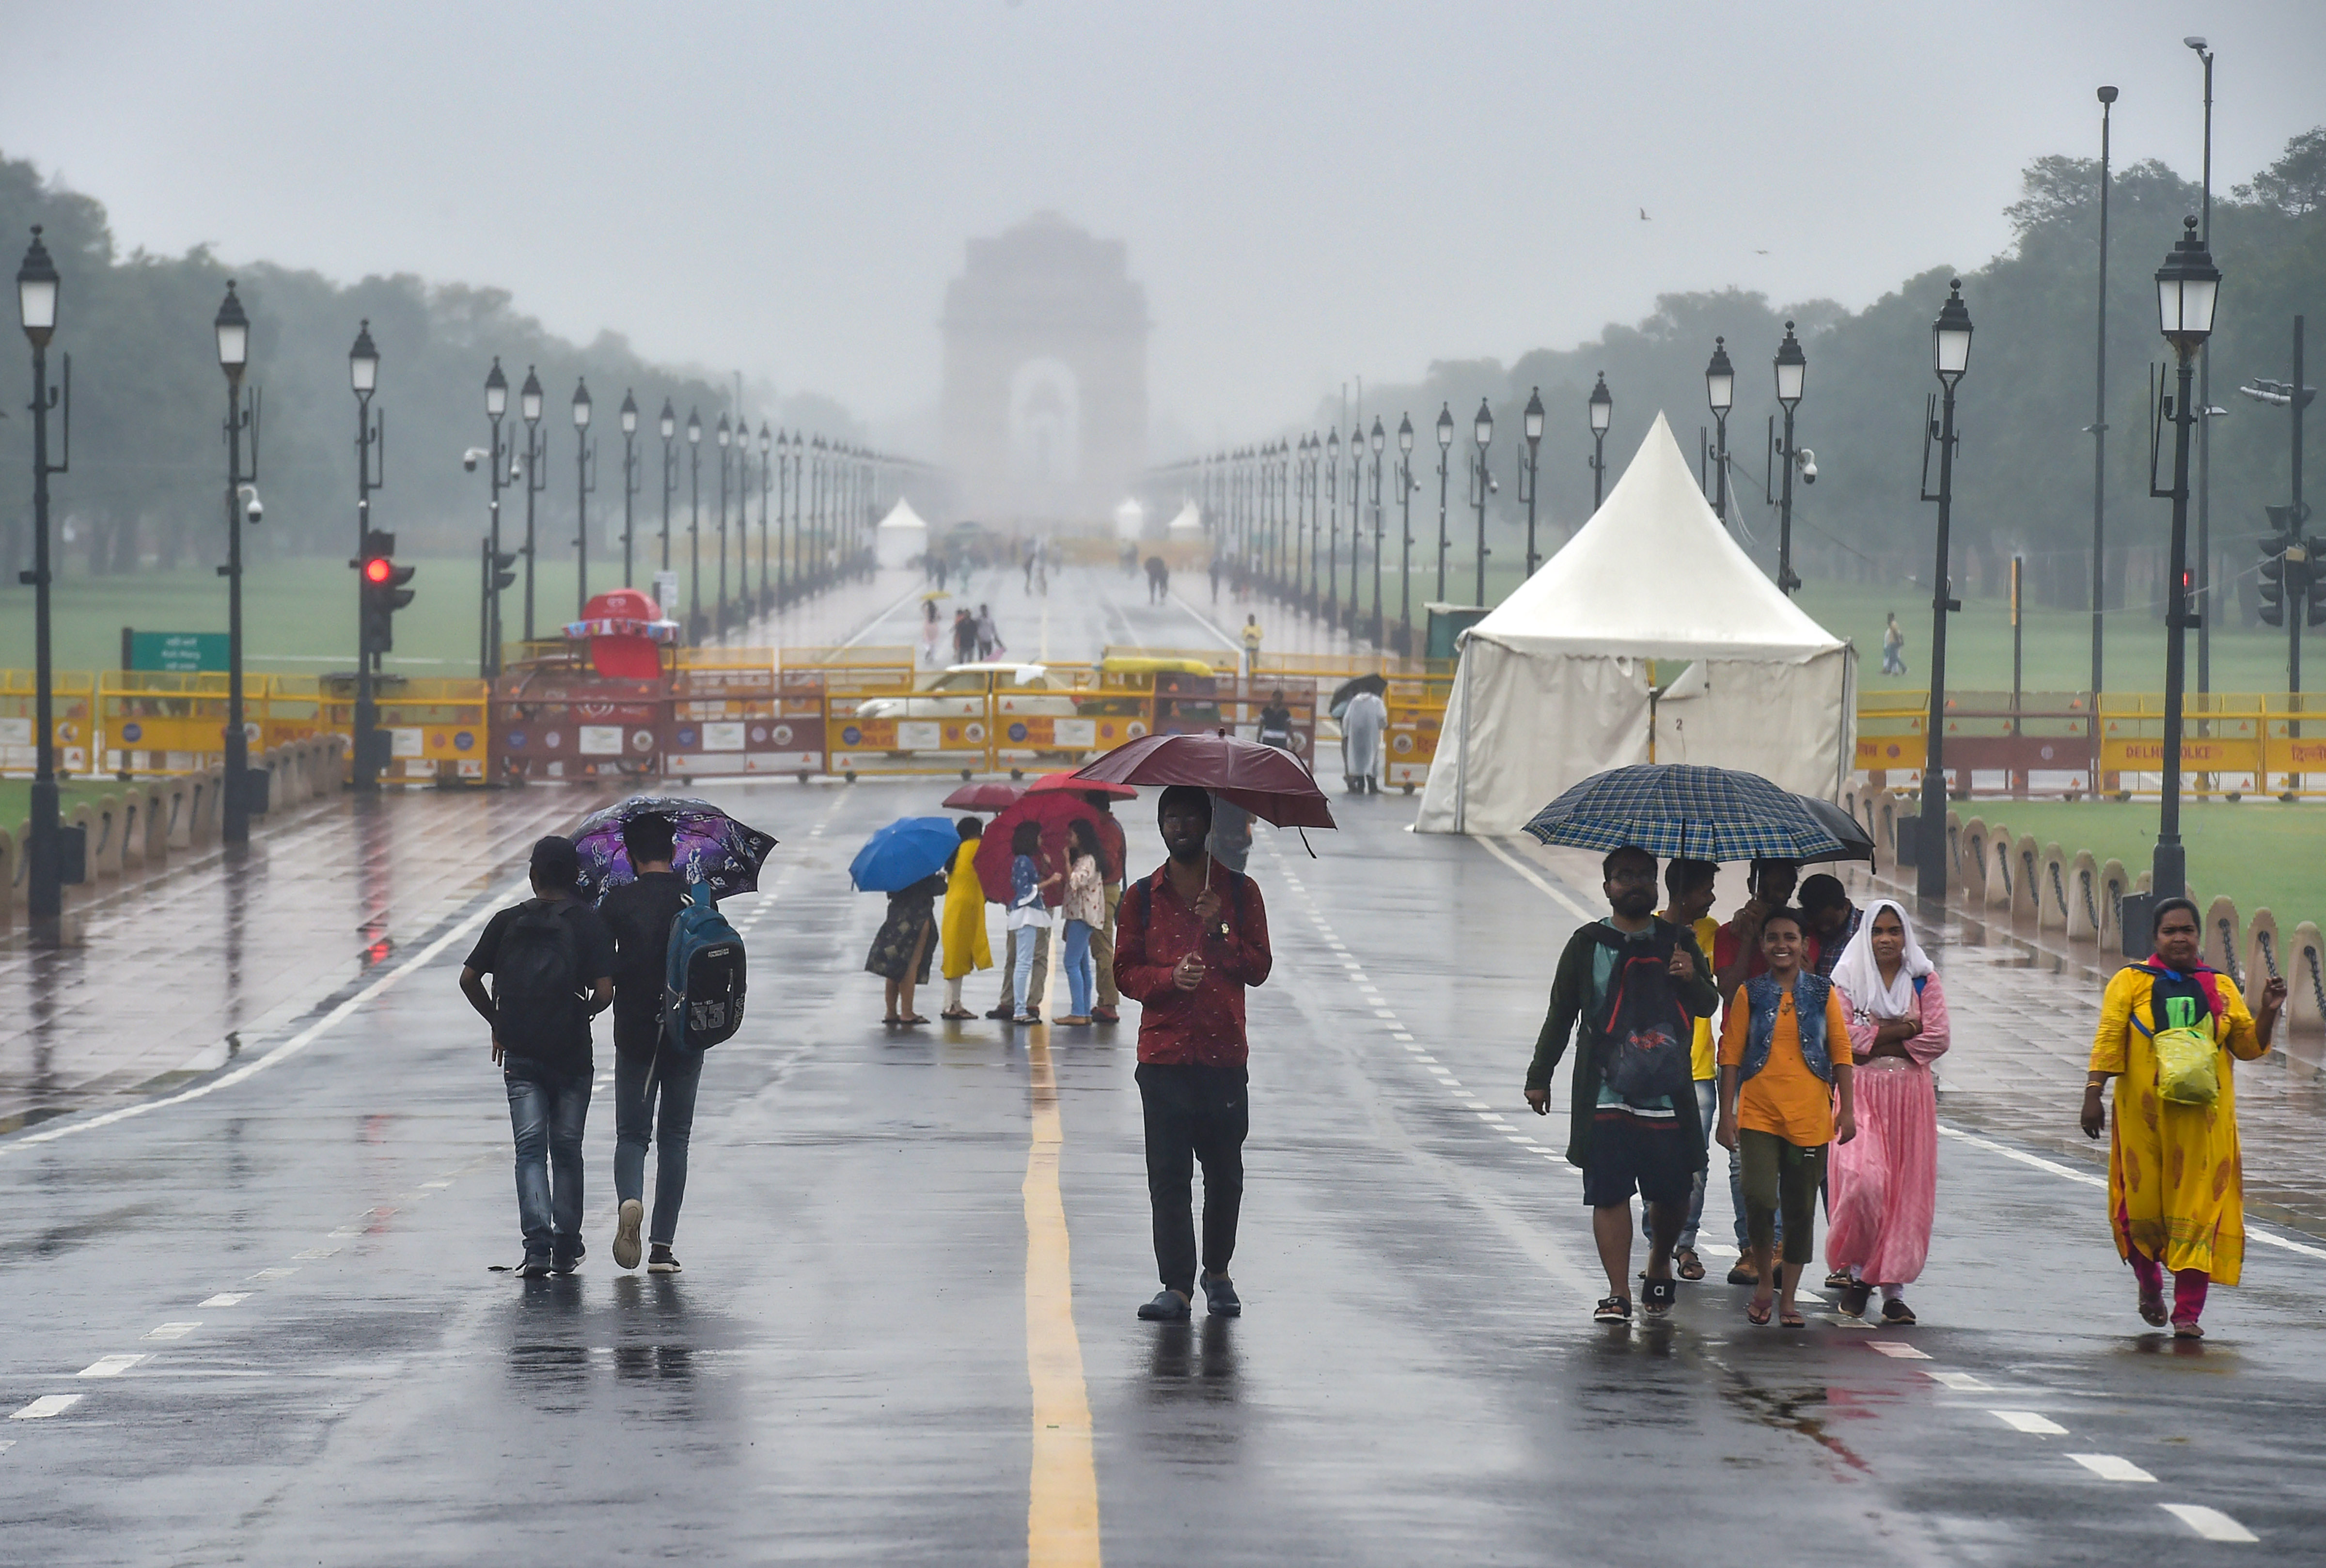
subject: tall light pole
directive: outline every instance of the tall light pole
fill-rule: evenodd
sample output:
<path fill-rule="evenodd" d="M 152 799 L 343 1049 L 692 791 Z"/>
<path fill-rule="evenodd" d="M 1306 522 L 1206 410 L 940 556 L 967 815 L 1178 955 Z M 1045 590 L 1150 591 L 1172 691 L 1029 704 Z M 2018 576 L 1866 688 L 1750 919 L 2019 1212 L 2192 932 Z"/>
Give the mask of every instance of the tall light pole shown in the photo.
<path fill-rule="evenodd" d="M 1974 329 L 1956 280 L 1932 327 L 1934 371 L 1943 388 L 1943 412 L 1934 431 L 1926 409 L 1923 499 L 1938 505 L 1934 584 L 1931 694 L 1925 725 L 1927 748 L 1919 823 L 1915 838 L 1920 898 L 1942 902 L 1948 883 L 1947 803 L 1943 755 L 1948 615 L 1960 607 L 1950 592 L 1950 524 L 1956 389 L 1966 370 Z M 1934 432 L 1939 444 L 1940 480 L 1936 496 L 1927 489 L 1930 446 Z"/>
<path fill-rule="evenodd" d="M 2120 94 L 2115 86 L 2099 87 L 2097 97 L 2102 107 L 2102 142 L 2099 172 L 2099 244 L 2095 369 L 2096 379 L 2095 414 L 2089 431 L 2095 438 L 2092 504 L 2091 618 L 2091 660 L 2090 690 L 2094 714 L 2104 685 L 2105 524 L 2107 275 L 2109 235 L 2110 141 L 2112 106 Z"/>
<path fill-rule="evenodd" d="M 1523 471 L 1527 521 L 1526 576 L 1531 580 L 1540 564 L 1537 544 L 1537 509 L 1536 490 L 1539 449 L 1545 423 L 1545 411 L 1539 395 L 1539 387 L 1534 387 L 1523 413 L 1523 431 L 1528 449 Z"/>
<path fill-rule="evenodd" d="M 507 567 L 502 548 L 500 494 L 505 483 L 511 478 L 512 455 L 503 439 L 502 422 L 507 413 L 508 387 L 497 356 L 485 381 L 485 404 L 491 431 L 488 472 L 488 531 L 484 561 L 480 677 L 488 680 L 500 674 L 503 629 L 500 598 Z"/>
<path fill-rule="evenodd" d="M 1382 560 L 1384 528 L 1382 503 L 1382 458 L 1387 436 L 1377 414 L 1367 439 L 1372 454 L 1372 502 L 1373 516 L 1373 598 L 1372 639 L 1377 649 L 1382 645 L 1384 635 L 1383 601 Z"/>
<path fill-rule="evenodd" d="M 376 791 L 381 758 L 377 755 L 377 715 L 374 687 L 374 654 L 368 648 L 362 631 L 366 592 L 360 562 L 368 556 L 370 490 L 381 487 L 382 476 L 375 467 L 384 456 L 384 422 L 377 424 L 369 404 L 377 387 L 379 356 L 368 331 L 368 319 L 360 322 L 358 335 L 349 352 L 350 385 L 358 404 L 356 453 L 358 459 L 358 496 L 355 562 L 358 571 L 358 651 L 351 775 L 353 787 L 359 792 Z"/>
<path fill-rule="evenodd" d="M 2155 274 L 2162 333 L 2174 349 L 2177 362 L 2177 398 L 2168 414 L 2174 426 L 2174 478 L 2171 490 L 2151 489 L 2153 498 L 2170 498 L 2172 503 L 2166 639 L 2166 683 L 2160 829 L 2152 860 L 2152 895 L 2158 898 L 2181 896 L 2187 885 L 2185 854 L 2179 830 L 2185 630 L 2203 618 L 2191 610 L 2192 594 L 2188 559 L 2191 429 L 2200 414 L 2190 407 L 2194 363 L 2211 333 L 2221 276 L 2192 216 L 2184 220 L 2184 234 Z"/>
<path fill-rule="evenodd" d="M 777 432 L 776 439 L 776 467 L 777 596 L 779 604 L 788 604 L 796 579 L 796 569 L 792 558 L 795 554 L 796 525 L 788 542 L 784 529 L 789 506 L 787 489 L 790 464 L 790 440 L 787 432 Z"/>
<path fill-rule="evenodd" d="M 700 555 L 700 461 L 702 428 L 697 409 L 691 409 L 685 429 L 690 474 L 690 503 L 689 538 L 691 581 L 688 600 L 688 642 L 700 646 L 709 622 L 701 608 L 702 583 Z"/>
<path fill-rule="evenodd" d="M 777 601 L 770 580 L 770 500 L 773 480 L 773 431 L 764 418 L 759 431 L 761 507 L 760 524 L 761 542 L 760 559 L 760 605 L 763 615 L 772 613 Z"/>
<path fill-rule="evenodd" d="M 675 444 L 676 423 L 674 407 L 667 396 L 658 417 L 658 430 L 663 447 L 661 485 L 662 512 L 660 533 L 660 572 L 668 573 L 671 568 L 671 523 L 672 501 L 676 481 L 677 463 Z M 670 607 L 662 606 L 663 612 L 667 617 Z"/>
<path fill-rule="evenodd" d="M 595 488 L 595 449 L 588 432 L 593 408 L 584 380 L 579 378 L 571 407 L 577 441 L 577 533 L 576 539 L 577 584 L 576 619 L 584 617 L 589 596 L 587 497 Z"/>
<path fill-rule="evenodd" d="M 1725 524 L 1727 489 L 1726 477 L 1726 420 L 1733 404 L 1734 370 L 1725 348 L 1725 338 L 1716 337 L 1716 350 L 1707 365 L 1706 378 L 1708 404 L 1717 420 L 1716 478 L 1713 504 L 1716 514 Z"/>
<path fill-rule="evenodd" d="M 47 384 L 46 353 L 58 322 L 61 280 L 42 241 L 41 226 L 33 226 L 31 242 L 17 275 L 21 325 L 32 348 L 33 376 L 33 566 L 31 578 L 35 589 L 35 775 L 31 788 L 27 869 L 29 913 L 36 942 L 52 945 L 61 935 L 61 868 L 59 838 L 59 792 L 55 775 L 49 511 L 51 477 L 70 471 L 70 397 L 63 398 L 63 459 L 51 464 L 48 448 L 48 419 L 60 400 Z M 65 381 L 69 394 L 70 357 L 67 356 Z"/>
<path fill-rule="evenodd" d="M 1612 422 L 1613 399 L 1601 370 L 1588 401 L 1589 425 L 1594 440 L 1594 453 L 1589 461 L 1594 476 L 1594 515 L 1603 504 L 1605 470 L 1604 444 Z"/>
<path fill-rule="evenodd" d="M 2200 417 L 2197 436 L 2197 557 L 2195 568 L 2195 624 L 2198 633 L 2199 665 L 2198 691 L 2210 693 L 2210 632 L 2212 617 L 2212 559 L 2210 545 L 2210 426 L 2214 413 L 2210 394 L 2210 347 L 2200 345 L 2198 363 L 2198 408 Z M 2210 253 L 2210 179 L 2212 156 L 2213 53 L 2202 36 L 2189 36 L 2182 42 L 2201 60 L 2203 70 L 2203 147 L 2200 239 Z M 2182 884 L 2176 882 L 2172 885 L 2175 896 Z"/>
<path fill-rule="evenodd" d="M 1441 413 L 1436 424 L 1436 433 L 1440 450 L 1439 474 L 1440 496 L 1437 552 L 1437 602 L 1445 602 L 1448 544 L 1448 488 L 1450 464 L 1450 448 L 1455 435 L 1455 423 L 1450 414 L 1450 404 L 1441 404 Z"/>
<path fill-rule="evenodd" d="M 1348 521 L 1351 542 L 1351 563 L 1350 591 L 1340 625 L 1353 632 L 1357 621 L 1360 601 L 1359 574 L 1362 562 L 1361 528 L 1361 499 L 1363 469 L 1364 445 L 1360 414 L 1358 422 L 1353 423 L 1347 450 L 1352 464 Z"/>
<path fill-rule="evenodd" d="M 535 578 L 536 539 L 536 497 L 546 490 L 547 436 L 538 428 L 544 407 L 544 392 L 534 367 L 529 365 L 527 376 L 520 391 L 520 414 L 526 427 L 525 470 L 526 509 L 524 554 L 524 636 L 528 645 L 535 640 Z"/>
<path fill-rule="evenodd" d="M 721 413 L 714 432 L 718 452 L 720 498 L 717 525 L 719 555 L 718 585 L 717 635 L 723 639 L 729 628 L 727 564 L 729 552 L 728 512 L 729 499 L 730 447 L 732 432 L 727 414 Z"/>
<path fill-rule="evenodd" d="M 1794 441 L 1795 412 L 1805 388 L 1806 358 L 1796 336 L 1794 321 L 1789 320 L 1773 363 L 1777 398 L 1782 410 L 1783 433 L 1772 457 L 1783 466 L 1781 507 L 1778 586 L 1788 598 L 1800 583 L 1791 568 L 1791 534 L 1795 469 L 1800 460 Z"/>
<path fill-rule="evenodd" d="M 1477 528 L 1475 575 L 1476 589 L 1474 603 L 1482 608 L 1485 605 L 1484 580 L 1486 561 L 1489 554 L 1485 535 L 1486 498 L 1493 483 L 1486 463 L 1486 455 L 1493 433 L 1493 420 L 1487 400 L 1482 397 L 1481 405 L 1474 420 L 1474 436 L 1476 449 L 1475 459 L 1475 498 Z"/>
<path fill-rule="evenodd" d="M 1400 657 L 1411 655 L 1410 594 L 1410 553 L 1414 541 L 1410 529 L 1410 498 L 1418 485 L 1412 475 L 1410 459 L 1416 436 L 1409 414 L 1402 414 L 1397 438 L 1400 453 L 1399 469 L 1400 478 L 1401 552 L 1400 563 L 1400 621 L 1394 645 Z"/>
<path fill-rule="evenodd" d="M 248 359 L 249 323 L 232 279 L 228 281 L 225 298 L 213 321 L 219 364 L 227 382 L 228 396 L 225 430 L 228 463 L 225 498 L 229 557 L 225 571 L 229 585 L 228 711 L 224 740 L 225 784 L 221 819 L 221 840 L 229 844 L 247 843 L 250 808 L 244 711 L 242 564 L 243 490 L 257 478 L 257 399 L 255 392 L 246 397 L 242 385 Z M 251 431 L 250 463 L 245 468 L 240 440 L 245 428 Z"/>
<path fill-rule="evenodd" d="M 635 451 L 635 441 L 638 420 L 638 411 L 632 393 L 628 388 L 619 413 L 619 420 L 624 440 L 623 474 L 624 478 L 623 587 L 633 587 L 635 580 L 634 540 L 634 500 L 640 488 L 639 466 Z"/>
<path fill-rule="evenodd" d="M 1315 604 L 1315 584 L 1317 562 L 1314 531 L 1314 478 L 1313 436 L 1313 432 L 1301 434 L 1296 445 L 1294 534 L 1295 542 L 1294 602 L 1313 614 Z"/>
<path fill-rule="evenodd" d="M 1341 447 L 1340 433 L 1336 426 L 1328 435 L 1326 461 L 1327 497 L 1326 508 L 1328 548 L 1323 615 L 1327 624 L 1336 624 L 1338 617 L 1338 569 L 1337 561 L 1340 518 L 1338 506 L 1338 467 Z"/>

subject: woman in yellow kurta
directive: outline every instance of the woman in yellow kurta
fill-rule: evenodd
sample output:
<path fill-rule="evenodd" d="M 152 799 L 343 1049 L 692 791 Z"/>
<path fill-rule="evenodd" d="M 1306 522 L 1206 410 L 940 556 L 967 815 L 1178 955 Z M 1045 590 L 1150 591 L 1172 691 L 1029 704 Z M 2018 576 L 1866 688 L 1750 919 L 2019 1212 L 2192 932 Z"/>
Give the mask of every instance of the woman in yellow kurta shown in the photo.
<path fill-rule="evenodd" d="M 2135 1272 L 2143 1320 L 2160 1328 L 2168 1321 L 2163 1289 L 2163 1270 L 2175 1273 L 2171 1320 L 2177 1338 L 2202 1338 L 2199 1319 L 2210 1284 L 2238 1285 L 2244 1254 L 2241 1166 L 2232 1081 L 2232 1059 L 2252 1060 L 2266 1053 L 2287 991 L 2282 978 L 2266 982 L 2258 1017 L 2250 1012 L 2233 981 L 2202 964 L 2200 916 L 2192 901 L 2163 900 L 2154 913 L 2154 955 L 2145 963 L 2122 969 L 2105 989 L 2081 1113 L 2082 1130 L 2095 1139 L 2107 1121 L 2101 1097 L 2107 1078 L 2118 1077 L 2109 1165 L 2108 1208 L 2117 1246 Z M 2191 1027 L 2216 1041 L 2217 1092 L 2210 1104 L 2182 1103 L 2160 1094 L 2156 1033 Z"/>
<path fill-rule="evenodd" d="M 961 841 L 949 872 L 946 894 L 941 915 L 942 969 L 946 983 L 946 1004 L 941 1016 L 950 1020 L 967 1020 L 976 1016 L 962 1003 L 963 980 L 973 970 L 993 967 L 985 924 L 985 897 L 973 861 L 983 827 L 978 817 L 966 817 L 959 824 Z"/>

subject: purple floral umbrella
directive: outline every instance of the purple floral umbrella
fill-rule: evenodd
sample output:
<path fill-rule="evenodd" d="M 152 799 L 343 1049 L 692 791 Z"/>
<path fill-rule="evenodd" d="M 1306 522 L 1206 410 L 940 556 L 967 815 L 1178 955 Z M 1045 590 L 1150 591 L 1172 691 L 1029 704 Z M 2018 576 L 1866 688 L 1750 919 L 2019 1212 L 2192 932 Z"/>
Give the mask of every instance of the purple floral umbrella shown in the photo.
<path fill-rule="evenodd" d="M 572 835 L 581 861 L 580 892 L 594 904 L 612 886 L 635 879 L 621 837 L 622 823 L 639 814 L 660 814 L 672 819 L 675 830 L 674 869 L 692 883 L 701 884 L 713 900 L 757 890 L 757 876 L 768 852 L 778 842 L 774 836 L 740 823 L 713 803 L 695 797 L 634 796 L 586 817 Z"/>

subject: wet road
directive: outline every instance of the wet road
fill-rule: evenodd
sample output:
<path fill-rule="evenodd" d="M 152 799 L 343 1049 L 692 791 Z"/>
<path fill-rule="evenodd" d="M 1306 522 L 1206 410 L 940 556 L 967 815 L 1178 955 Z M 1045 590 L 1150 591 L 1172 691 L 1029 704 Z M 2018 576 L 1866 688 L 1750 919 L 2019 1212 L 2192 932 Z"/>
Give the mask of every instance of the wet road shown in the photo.
<path fill-rule="evenodd" d="M 394 954 L 247 1037 L 236 1067 L 0 1138 L 0 1285 L 12 1306 L 0 1378 L 8 1561 L 141 1563 L 693 1560 L 905 1563 L 1625 1563 L 1782 1553 L 1916 1563 L 2220 1559 L 2313 1556 L 2326 1481 L 2319 1424 L 2326 1243 L 2289 1229 L 2251 1250 L 2245 1286 L 2216 1293 L 2201 1347 L 2141 1331 L 2083 1164 L 2034 1155 L 1967 1090 L 1948 1099 L 1938 1231 L 1912 1330 L 1748 1328 L 1738 1288 L 1688 1286 L 1671 1322 L 1610 1331 L 1587 1322 L 1601 1290 L 1577 1177 L 1518 1094 L 1558 946 L 1596 893 L 1570 859 L 1410 833 L 1404 796 L 1344 803 L 1342 833 L 1263 837 L 1251 866 L 1269 901 L 1278 969 L 1251 1003 L 1253 1130 L 1238 1278 L 1245 1317 L 1159 1329 L 1131 1317 L 1152 1289 L 1131 1030 L 881 1029 L 879 983 L 860 970 L 882 901 L 847 891 L 846 859 L 875 824 L 930 807 L 950 783 L 725 786 L 720 798 L 782 837 L 758 895 L 728 905 L 754 951 L 754 1019 L 707 1064 L 676 1278 L 623 1275 L 609 1263 L 611 1114 L 603 1081 L 591 1124 L 590 1257 L 574 1278 L 522 1283 L 489 1268 L 517 1258 L 504 1099 L 452 976 L 479 922 L 515 890 L 507 844 L 482 838 L 473 860 L 424 840 L 482 891 L 435 890 Z M 1053 582 L 1050 657 L 1200 635 L 1117 576 Z M 1135 867 L 1160 857 L 1145 810 L 1129 811 Z M 1958 1044 L 1966 1062 L 2013 1049 L 2000 1037 Z M 1726 1235 L 1726 1196 L 1716 1184 L 1706 1236 Z"/>

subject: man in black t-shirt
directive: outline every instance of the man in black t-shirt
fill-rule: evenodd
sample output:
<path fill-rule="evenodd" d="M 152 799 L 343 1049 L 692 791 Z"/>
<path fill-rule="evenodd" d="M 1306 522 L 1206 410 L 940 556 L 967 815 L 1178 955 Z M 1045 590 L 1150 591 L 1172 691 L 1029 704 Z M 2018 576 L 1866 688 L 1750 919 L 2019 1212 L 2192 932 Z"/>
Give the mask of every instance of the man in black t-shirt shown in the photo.
<path fill-rule="evenodd" d="M 648 1273 L 679 1272 L 671 1247 L 685 1184 L 692 1120 L 704 1053 L 695 1050 L 662 1048 L 662 1015 L 670 930 L 687 896 L 687 883 L 673 868 L 675 826 L 667 816 L 645 812 L 623 823 L 623 841 L 636 879 L 608 890 L 598 909 L 616 944 L 614 1013 L 617 1137 L 614 1173 L 619 1211 L 611 1255 L 619 1267 L 633 1268 L 639 1263 L 646 1156 L 650 1142 L 659 1146 Z"/>
<path fill-rule="evenodd" d="M 577 851 L 568 839 L 551 835 L 535 842 L 529 873 L 535 898 L 495 914 L 465 961 L 459 979 L 463 993 L 492 1029 L 492 1058 L 503 1070 L 515 1142 L 515 1177 L 526 1252 L 522 1275 L 571 1274 L 585 1252 L 579 1230 L 583 1205 L 582 1143 L 593 1069 L 590 1019 L 613 998 L 614 944 L 593 910 L 573 895 L 581 877 Z M 488 994 L 482 976 L 496 977 Z"/>

